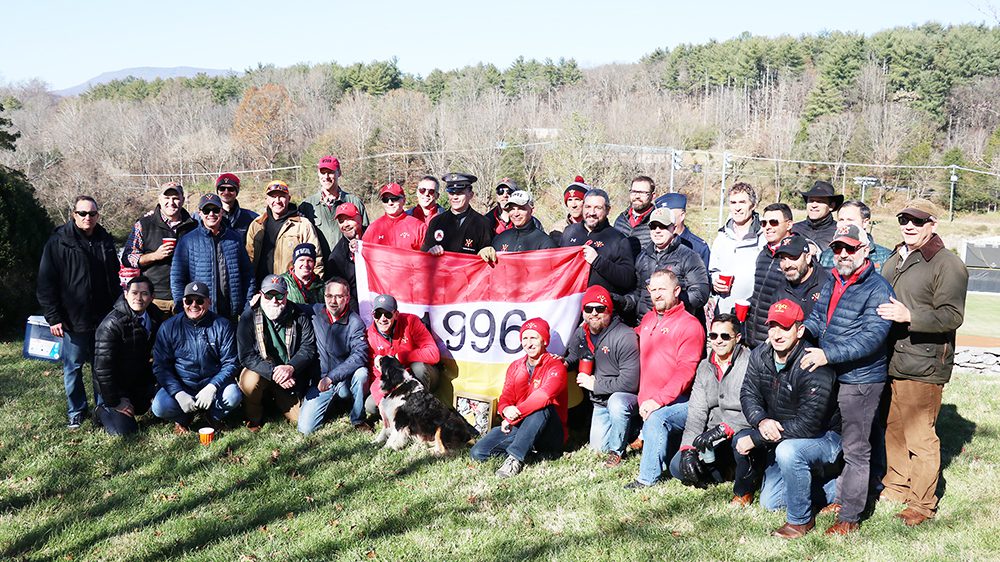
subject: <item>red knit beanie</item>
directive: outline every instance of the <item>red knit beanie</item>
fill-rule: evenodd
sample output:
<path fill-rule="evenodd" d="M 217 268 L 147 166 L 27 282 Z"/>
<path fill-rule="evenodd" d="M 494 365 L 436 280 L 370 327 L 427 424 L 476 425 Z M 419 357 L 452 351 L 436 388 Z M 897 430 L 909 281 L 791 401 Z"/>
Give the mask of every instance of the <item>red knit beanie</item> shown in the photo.
<path fill-rule="evenodd" d="M 546 347 L 550 341 L 550 326 L 543 318 L 534 318 L 526 321 L 520 328 L 519 336 L 523 336 L 524 332 L 528 330 L 532 330 L 538 333 Z"/>
<path fill-rule="evenodd" d="M 613 304 L 609 291 L 603 287 L 598 285 L 593 285 L 587 289 L 582 300 L 581 307 L 585 306 L 589 304 L 596 303 L 607 306 L 609 313 L 613 313 Z"/>

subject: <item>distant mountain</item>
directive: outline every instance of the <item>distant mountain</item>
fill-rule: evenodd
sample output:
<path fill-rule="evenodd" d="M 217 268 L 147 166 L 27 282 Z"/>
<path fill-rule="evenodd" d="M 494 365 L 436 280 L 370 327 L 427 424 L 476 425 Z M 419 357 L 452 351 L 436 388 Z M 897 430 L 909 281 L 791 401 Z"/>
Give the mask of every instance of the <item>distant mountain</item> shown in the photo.
<path fill-rule="evenodd" d="M 92 86 L 107 83 L 115 80 L 124 79 L 130 76 L 149 81 L 159 78 L 166 79 L 182 77 L 192 77 L 201 73 L 211 76 L 219 76 L 241 74 L 232 70 L 208 69 L 204 68 L 184 67 L 163 68 L 153 67 L 135 67 L 101 74 L 83 83 L 73 87 L 52 92 L 60 96 L 74 96 L 82 93 Z"/>

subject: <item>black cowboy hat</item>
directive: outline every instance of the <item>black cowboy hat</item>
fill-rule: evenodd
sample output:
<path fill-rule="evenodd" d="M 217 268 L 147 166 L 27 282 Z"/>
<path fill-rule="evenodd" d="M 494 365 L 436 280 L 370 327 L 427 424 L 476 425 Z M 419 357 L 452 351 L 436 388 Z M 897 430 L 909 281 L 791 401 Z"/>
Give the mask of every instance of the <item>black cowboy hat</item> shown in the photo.
<path fill-rule="evenodd" d="M 809 191 L 800 192 L 805 202 L 808 202 L 808 197 L 825 197 L 830 199 L 830 203 L 833 211 L 837 210 L 844 203 L 844 196 L 836 194 L 833 186 L 829 182 L 821 181 L 816 181 Z"/>

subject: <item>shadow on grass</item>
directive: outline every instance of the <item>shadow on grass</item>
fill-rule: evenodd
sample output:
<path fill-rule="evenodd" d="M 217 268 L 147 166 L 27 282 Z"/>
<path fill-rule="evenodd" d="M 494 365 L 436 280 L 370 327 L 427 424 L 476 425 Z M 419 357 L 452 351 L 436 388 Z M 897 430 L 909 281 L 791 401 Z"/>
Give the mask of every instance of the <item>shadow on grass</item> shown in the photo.
<path fill-rule="evenodd" d="M 947 487 L 947 482 L 943 471 L 950 466 L 955 458 L 961 454 L 966 444 L 970 442 L 975 434 L 977 426 L 974 422 L 963 417 L 959 414 L 957 405 L 946 403 L 941 406 L 937 422 L 937 433 L 940 439 L 941 455 L 941 473 L 936 491 L 938 498 L 943 498 Z"/>

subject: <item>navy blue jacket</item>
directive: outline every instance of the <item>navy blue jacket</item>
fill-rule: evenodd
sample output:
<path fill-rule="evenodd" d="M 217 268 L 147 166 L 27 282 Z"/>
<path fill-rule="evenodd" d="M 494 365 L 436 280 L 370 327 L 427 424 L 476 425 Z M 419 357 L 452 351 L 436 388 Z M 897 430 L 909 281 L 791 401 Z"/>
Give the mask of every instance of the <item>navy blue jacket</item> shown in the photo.
<path fill-rule="evenodd" d="M 887 379 L 888 359 L 887 338 L 892 322 L 882 319 L 877 313 L 878 305 L 890 302 L 890 297 L 896 297 L 892 287 L 876 270 L 871 263 L 867 262 L 857 281 L 848 287 L 838 302 L 829 324 L 827 324 L 827 315 L 834 284 L 844 282 L 836 272 L 823 286 L 820 296 L 805 323 L 806 328 L 826 355 L 829 364 L 834 368 L 839 382 L 846 384 L 867 384 L 883 382 Z"/>
<path fill-rule="evenodd" d="M 208 310 L 200 320 L 194 323 L 183 313 L 174 316 L 164 322 L 157 334 L 153 350 L 153 372 L 160 386 L 173 396 L 182 391 L 194 395 L 208 384 L 212 384 L 220 391 L 229 384 L 235 382 L 238 365 L 235 333 L 231 322 Z"/>
<path fill-rule="evenodd" d="M 683 244 L 696 252 L 702 260 L 706 268 L 709 266 L 711 253 L 709 245 L 701 238 L 695 234 L 685 225 L 684 231 L 677 236 Z"/>
<path fill-rule="evenodd" d="M 320 365 L 319 378 L 328 377 L 335 384 L 348 380 L 356 370 L 367 365 L 369 348 L 366 336 L 366 326 L 357 313 L 349 312 L 332 323 L 324 304 L 314 304 L 312 308 L 312 322 Z"/>
<path fill-rule="evenodd" d="M 201 224 L 194 230 L 179 239 L 173 256 L 170 274 L 171 293 L 177 310 L 182 310 L 181 303 L 185 286 L 190 282 L 196 280 L 205 284 L 209 287 L 212 304 L 212 311 L 233 319 L 238 318 L 254 293 L 253 272 L 243 240 L 243 236 L 223 223 L 216 245 L 209 230 Z M 217 309 L 218 297 L 218 283 L 216 278 L 217 248 L 221 253 L 226 265 L 228 290 L 230 309 L 221 311 Z"/>
<path fill-rule="evenodd" d="M 745 344 L 752 349 L 767 340 L 768 332 L 766 320 L 770 306 L 782 298 L 779 292 L 780 288 L 787 283 L 780 266 L 781 256 L 776 254 L 769 246 L 764 246 L 758 255 L 755 268 L 753 293 L 749 300 L 750 306 L 745 325 Z"/>
<path fill-rule="evenodd" d="M 636 287 L 634 256 L 628 239 L 619 231 L 611 227 L 606 218 L 598 224 L 592 232 L 587 230 L 584 223 L 577 223 L 567 227 L 562 236 L 561 243 L 562 247 L 582 246 L 589 243 L 597 252 L 597 257 L 591 265 L 588 286 L 599 285 L 605 288 L 614 295 L 626 295 Z"/>

